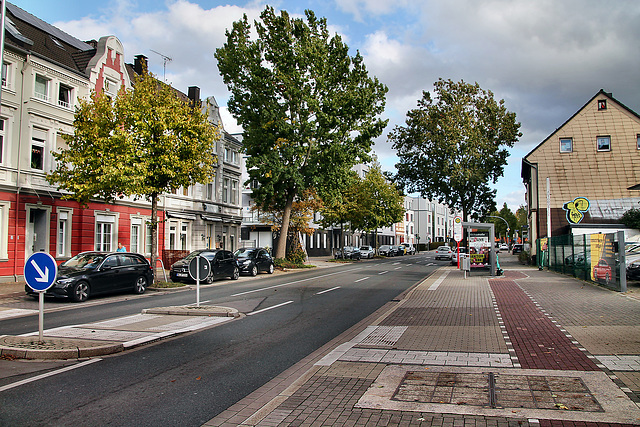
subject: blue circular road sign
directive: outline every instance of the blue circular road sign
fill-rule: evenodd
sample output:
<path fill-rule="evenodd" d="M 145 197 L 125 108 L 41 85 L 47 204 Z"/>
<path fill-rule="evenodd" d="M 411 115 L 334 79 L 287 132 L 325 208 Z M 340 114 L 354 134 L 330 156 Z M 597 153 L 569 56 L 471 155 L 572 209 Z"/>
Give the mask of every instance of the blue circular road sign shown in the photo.
<path fill-rule="evenodd" d="M 57 274 L 57 264 L 55 260 L 50 254 L 43 252 L 36 252 L 29 257 L 26 262 L 24 268 L 24 277 L 29 287 L 38 292 L 42 292 L 47 290 L 54 284 Z"/>

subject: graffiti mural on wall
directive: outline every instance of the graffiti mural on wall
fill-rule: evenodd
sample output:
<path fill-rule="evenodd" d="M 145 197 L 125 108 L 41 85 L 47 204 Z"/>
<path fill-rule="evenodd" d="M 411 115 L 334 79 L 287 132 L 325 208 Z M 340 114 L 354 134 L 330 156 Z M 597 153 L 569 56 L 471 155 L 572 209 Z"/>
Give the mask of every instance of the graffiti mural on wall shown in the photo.
<path fill-rule="evenodd" d="M 583 197 L 578 197 L 572 201 L 564 203 L 563 208 L 566 212 L 567 221 L 571 224 L 577 224 L 581 222 L 584 217 L 584 214 L 589 210 L 590 204 L 589 200 Z"/>

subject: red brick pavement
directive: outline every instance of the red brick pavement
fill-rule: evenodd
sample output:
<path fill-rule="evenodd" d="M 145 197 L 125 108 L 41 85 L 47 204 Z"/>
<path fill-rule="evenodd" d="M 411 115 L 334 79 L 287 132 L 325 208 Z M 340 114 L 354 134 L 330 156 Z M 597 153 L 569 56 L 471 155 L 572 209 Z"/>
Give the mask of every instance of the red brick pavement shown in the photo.
<path fill-rule="evenodd" d="M 543 313 L 514 281 L 507 278 L 489 280 L 490 285 L 493 292 L 506 329 L 522 368 L 529 369 L 573 370 L 584 371 L 596 371 L 600 370 L 592 360 L 582 351 Z"/>

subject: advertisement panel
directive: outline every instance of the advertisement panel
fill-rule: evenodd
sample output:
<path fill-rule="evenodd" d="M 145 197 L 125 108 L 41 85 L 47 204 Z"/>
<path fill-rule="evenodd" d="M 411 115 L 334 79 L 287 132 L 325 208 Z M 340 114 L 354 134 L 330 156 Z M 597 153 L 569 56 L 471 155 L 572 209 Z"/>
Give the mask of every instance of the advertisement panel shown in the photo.
<path fill-rule="evenodd" d="M 607 285 L 613 280 L 615 280 L 615 261 L 614 234 L 590 234 L 591 254 L 591 278 L 594 282 L 603 283 Z"/>

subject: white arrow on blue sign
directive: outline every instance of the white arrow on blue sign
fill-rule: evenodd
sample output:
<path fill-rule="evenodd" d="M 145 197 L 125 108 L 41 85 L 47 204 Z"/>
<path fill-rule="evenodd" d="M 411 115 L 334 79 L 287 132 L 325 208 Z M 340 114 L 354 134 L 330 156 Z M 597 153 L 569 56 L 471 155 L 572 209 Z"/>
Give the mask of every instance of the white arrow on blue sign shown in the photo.
<path fill-rule="evenodd" d="M 50 254 L 43 252 L 36 252 L 29 257 L 26 262 L 24 268 L 24 277 L 27 285 L 37 292 L 42 292 L 47 290 L 54 284 L 57 274 L 57 264 L 55 260 Z"/>

